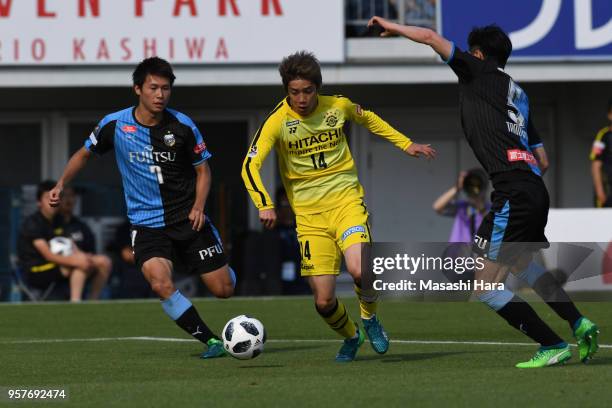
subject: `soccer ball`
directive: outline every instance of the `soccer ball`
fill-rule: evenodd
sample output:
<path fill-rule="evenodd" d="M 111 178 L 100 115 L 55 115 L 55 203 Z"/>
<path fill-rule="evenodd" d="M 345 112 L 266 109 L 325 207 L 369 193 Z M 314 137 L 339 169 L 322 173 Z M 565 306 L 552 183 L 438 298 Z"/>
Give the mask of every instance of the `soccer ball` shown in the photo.
<path fill-rule="evenodd" d="M 49 242 L 50 249 L 53 254 L 64 256 L 68 256 L 72 255 L 73 251 L 73 243 L 71 239 L 64 237 L 59 236 L 51 239 Z"/>
<path fill-rule="evenodd" d="M 222 336 L 225 350 L 235 358 L 243 360 L 254 358 L 263 352 L 266 335 L 263 324 L 257 319 L 244 315 L 240 315 L 228 321 L 222 331 Z"/>

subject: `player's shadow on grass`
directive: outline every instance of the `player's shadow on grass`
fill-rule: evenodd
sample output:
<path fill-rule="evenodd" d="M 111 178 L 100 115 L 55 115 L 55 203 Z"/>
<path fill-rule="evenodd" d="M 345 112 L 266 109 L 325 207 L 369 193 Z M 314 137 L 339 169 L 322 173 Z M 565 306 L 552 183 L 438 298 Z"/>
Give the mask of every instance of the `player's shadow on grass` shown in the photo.
<path fill-rule="evenodd" d="M 286 352 L 293 352 L 302 350 L 306 350 L 319 349 L 325 347 L 324 345 L 297 345 L 293 344 L 293 345 L 278 347 L 275 346 L 270 348 L 265 349 L 264 353 L 269 354 L 269 353 Z"/>
<path fill-rule="evenodd" d="M 596 354 L 593 358 L 593 359 L 589 361 L 586 365 L 589 366 L 594 366 L 601 365 L 603 366 L 608 365 L 612 365 L 612 357 L 601 357 Z"/>
<path fill-rule="evenodd" d="M 264 352 L 265 354 L 278 353 L 289 352 L 293 352 L 303 350 L 308 350 L 317 349 L 325 347 L 324 345 L 300 345 L 302 346 L 294 345 L 289 345 L 287 346 L 266 348 Z M 198 354 L 192 354 L 195 358 L 200 356 L 199 352 Z"/>
<path fill-rule="evenodd" d="M 238 368 L 243 369 L 251 369 L 258 368 L 256 369 L 267 368 L 281 368 L 285 367 L 284 365 L 276 364 L 265 365 L 259 364 L 260 365 L 255 365 L 241 366 Z"/>
<path fill-rule="evenodd" d="M 414 353 L 408 353 L 384 355 L 370 355 L 357 357 L 357 361 L 365 361 L 378 360 L 383 363 L 396 363 L 410 361 L 416 361 L 427 360 L 457 355 L 466 354 L 474 354 L 473 352 L 463 351 L 458 351 L 454 352 L 448 352 Z"/>

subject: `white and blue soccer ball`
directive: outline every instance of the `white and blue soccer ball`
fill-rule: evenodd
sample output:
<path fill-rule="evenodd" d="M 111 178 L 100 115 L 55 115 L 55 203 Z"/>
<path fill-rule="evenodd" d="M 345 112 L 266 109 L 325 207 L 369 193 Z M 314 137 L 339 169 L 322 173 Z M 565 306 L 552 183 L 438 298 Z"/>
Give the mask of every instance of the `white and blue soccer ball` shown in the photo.
<path fill-rule="evenodd" d="M 69 256 L 73 254 L 73 241 L 68 238 L 59 236 L 51 239 L 49 242 L 50 251 L 54 254 L 64 256 Z"/>
<path fill-rule="evenodd" d="M 254 358 L 263 352 L 266 339 L 265 329 L 262 323 L 256 319 L 246 315 L 240 315 L 228 321 L 222 331 L 222 337 L 225 349 L 229 354 L 238 359 L 245 360 Z"/>

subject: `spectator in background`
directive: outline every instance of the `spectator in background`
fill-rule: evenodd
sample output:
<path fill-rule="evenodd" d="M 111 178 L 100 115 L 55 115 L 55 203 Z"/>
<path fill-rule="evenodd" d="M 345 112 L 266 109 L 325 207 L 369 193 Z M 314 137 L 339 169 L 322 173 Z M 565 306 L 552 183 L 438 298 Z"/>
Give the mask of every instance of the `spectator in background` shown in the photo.
<path fill-rule="evenodd" d="M 115 273 L 119 280 L 118 291 L 114 293 L 114 297 L 123 298 L 146 298 L 151 297 L 155 294 L 151 290 L 148 283 L 136 265 L 132 245 L 130 239 L 131 226 L 127 218 L 123 223 L 118 226 L 115 232 L 113 241 L 109 245 L 109 249 L 114 255 L 114 265 Z"/>
<path fill-rule="evenodd" d="M 452 187 L 440 196 L 433 204 L 433 209 L 440 215 L 455 217 L 453 227 L 449 238 L 449 242 L 454 243 L 458 242 L 467 243 L 471 243 L 476 232 L 486 214 L 490 210 L 490 205 L 485 198 L 488 187 L 488 182 L 486 174 L 481 169 L 474 169 L 467 171 L 461 171 L 456 185 Z M 463 190 L 466 198 L 461 200 L 458 197 Z"/>
<path fill-rule="evenodd" d="M 405 24 L 409 24 L 436 30 L 436 0 L 404 0 L 406 3 Z"/>
<path fill-rule="evenodd" d="M 74 213 L 77 200 L 77 195 L 75 191 L 72 187 L 69 187 L 64 190 L 60 205 L 58 207 L 58 212 L 62 218 L 65 236 L 69 237 L 76 244 L 78 248 L 87 253 L 94 253 L 96 245 L 95 238 L 89 226 L 78 217 Z"/>
<path fill-rule="evenodd" d="M 49 192 L 56 184 L 52 181 L 43 181 L 38 186 L 36 198 L 39 210 L 25 219 L 20 230 L 18 245 L 18 251 L 19 265 L 24 274 L 25 280 L 28 286 L 38 289 L 45 290 L 51 285 L 69 279 L 71 301 L 80 301 L 88 273 L 93 267 L 93 262 L 91 256 L 79 250 L 69 241 L 62 251 L 51 250 L 50 241 L 64 235 L 62 219 L 57 213 L 57 209 L 49 206 Z"/>
<path fill-rule="evenodd" d="M 65 187 L 58 210 L 59 214 L 62 218 L 64 235 L 72 240 L 79 250 L 84 252 L 91 257 L 93 267 L 90 272 L 91 277 L 90 294 L 90 299 L 98 299 L 110 275 L 112 268 L 112 262 L 108 256 L 101 254 L 96 254 L 96 244 L 94 235 L 89 226 L 73 213 L 77 200 L 77 195 L 75 191 L 72 187 Z"/>
<path fill-rule="evenodd" d="M 398 15 L 396 6 L 397 0 L 348 0 L 346 3 L 346 21 L 360 22 L 357 25 L 348 23 L 346 37 L 357 37 L 374 36 L 378 34 L 370 31 L 362 22 L 367 20 L 374 15 L 381 15 L 393 20 L 397 19 Z"/>
<path fill-rule="evenodd" d="M 595 193 L 595 205 L 597 208 L 608 207 L 612 207 L 612 99 L 609 100 L 608 107 L 608 111 L 607 116 L 609 124 L 598 132 L 594 141 L 590 157 L 591 161 L 591 170 Z"/>

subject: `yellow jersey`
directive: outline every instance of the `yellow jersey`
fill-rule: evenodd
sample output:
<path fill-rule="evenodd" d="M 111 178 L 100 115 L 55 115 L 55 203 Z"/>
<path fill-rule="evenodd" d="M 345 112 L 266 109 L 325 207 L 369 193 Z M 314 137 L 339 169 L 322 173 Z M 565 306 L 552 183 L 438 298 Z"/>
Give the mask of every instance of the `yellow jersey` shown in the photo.
<path fill-rule="evenodd" d="M 365 110 L 345 97 L 318 95 L 318 103 L 316 109 L 309 115 L 304 117 L 294 111 L 290 106 L 287 99 L 281 101 L 268 116 L 255 135 L 243 164 L 242 177 L 255 206 L 260 210 L 273 208 L 274 204 L 262 183 L 259 171 L 265 159 L 274 146 L 277 154 L 281 178 L 291 205 L 296 214 L 313 214 L 333 209 L 350 201 L 363 198 L 364 190 L 359 182 L 356 167 L 349 148 L 344 130 L 346 122 L 352 121 L 363 126 L 373 133 L 388 140 L 403 151 L 411 145 L 411 140 L 393 128 L 373 112 Z"/>

